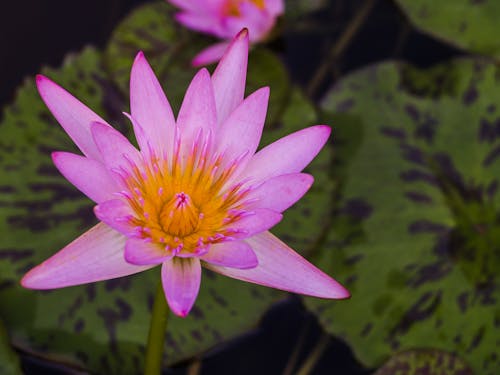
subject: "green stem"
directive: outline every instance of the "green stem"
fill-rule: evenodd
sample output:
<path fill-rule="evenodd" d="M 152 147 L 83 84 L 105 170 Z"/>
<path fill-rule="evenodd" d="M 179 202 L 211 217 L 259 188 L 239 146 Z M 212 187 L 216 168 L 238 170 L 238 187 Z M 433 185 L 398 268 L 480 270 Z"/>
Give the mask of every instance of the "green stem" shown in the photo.
<path fill-rule="evenodd" d="M 319 67 L 306 89 L 307 94 L 311 97 L 313 97 L 321 83 L 322 83 L 328 73 L 335 65 L 335 63 L 361 27 L 375 4 L 376 0 L 365 0 L 358 12 L 352 19 L 344 31 L 340 36 L 324 63 Z"/>
<path fill-rule="evenodd" d="M 292 375 L 294 371 L 299 355 L 302 349 L 307 335 L 309 330 L 310 321 L 306 319 L 306 321 L 302 328 L 300 333 L 299 338 L 295 346 L 287 364 L 282 374 L 283 375 Z"/>
<path fill-rule="evenodd" d="M 330 338 L 328 334 L 323 333 L 318 342 L 310 354 L 306 359 L 301 367 L 296 373 L 296 375 L 307 375 L 311 374 L 320 358 L 321 358 L 328 346 Z"/>
<path fill-rule="evenodd" d="M 167 305 L 161 282 L 160 281 L 156 294 L 153 306 L 145 358 L 145 362 L 144 375 L 157 375 L 161 374 L 164 348 L 164 344 L 167 327 L 167 323 L 169 311 L 168 305 Z"/>

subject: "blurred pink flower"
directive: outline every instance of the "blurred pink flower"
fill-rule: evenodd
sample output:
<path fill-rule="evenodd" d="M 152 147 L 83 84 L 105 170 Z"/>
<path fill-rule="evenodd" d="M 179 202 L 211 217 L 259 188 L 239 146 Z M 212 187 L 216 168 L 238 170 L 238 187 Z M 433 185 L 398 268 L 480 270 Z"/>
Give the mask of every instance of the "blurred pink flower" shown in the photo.
<path fill-rule="evenodd" d="M 324 145 L 330 133 L 329 127 L 318 125 L 291 134 L 256 152 L 265 120 L 269 95 L 269 87 L 261 88 L 244 99 L 248 49 L 248 34 L 244 29 L 233 41 L 212 76 L 204 68 L 198 72 L 188 88 L 176 121 L 164 92 L 142 52 L 138 53 L 131 70 L 130 93 L 131 121 L 140 150 L 136 149 L 125 137 L 65 90 L 45 77 L 37 76 L 38 90 L 49 109 L 85 156 L 64 152 L 53 152 L 53 161 L 62 174 L 73 184 L 96 203 L 95 214 L 102 221 L 23 277 L 21 284 L 28 289 L 52 289 L 109 279 L 136 273 L 162 264 L 161 276 L 167 302 L 175 314 L 185 316 L 193 305 L 199 291 L 202 265 L 216 272 L 238 279 L 298 293 L 325 298 L 346 298 L 349 294 L 341 285 L 311 264 L 267 231 L 282 219 L 281 213 L 297 201 L 309 188 L 313 181 L 312 176 L 299 172 L 311 161 Z"/>
<path fill-rule="evenodd" d="M 175 17 L 179 22 L 189 28 L 209 34 L 225 40 L 224 42 L 215 44 L 200 52 L 192 61 L 194 66 L 202 66 L 218 61 L 222 56 L 232 38 L 243 28 L 247 28 L 249 32 L 250 42 L 254 43 L 265 39 L 276 22 L 276 18 L 284 12 L 284 0 L 166 0 L 182 9 Z"/>

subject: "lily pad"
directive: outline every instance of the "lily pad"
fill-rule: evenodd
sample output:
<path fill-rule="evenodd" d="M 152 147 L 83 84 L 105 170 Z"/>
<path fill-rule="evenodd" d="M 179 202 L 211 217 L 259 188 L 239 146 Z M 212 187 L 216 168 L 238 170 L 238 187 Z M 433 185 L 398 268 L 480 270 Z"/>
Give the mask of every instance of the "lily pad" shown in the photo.
<path fill-rule="evenodd" d="M 464 49 L 483 54 L 498 57 L 500 56 L 500 41 L 498 37 L 500 30 L 500 25 L 498 21 L 500 14 L 500 2 L 484 0 L 442 0 L 438 1 L 428 0 L 396 0 L 415 26 L 424 32 Z"/>
<path fill-rule="evenodd" d="M 390 63 L 375 65 L 350 75 L 333 87 L 322 104 L 324 109 L 335 112 L 332 118 L 337 136 L 337 169 L 344 178 L 331 229 L 315 262 L 340 278 L 352 293 L 352 299 L 338 303 L 309 299 L 307 303 L 328 331 L 344 338 L 367 366 L 376 367 L 397 351 L 420 347 L 448 350 L 465 359 L 477 374 L 496 374 L 500 364 L 499 350 L 500 288 L 500 194 L 498 187 L 500 176 L 500 122 L 497 108 L 500 100 L 500 69 L 487 61 L 464 59 L 450 62 L 426 71 L 420 71 L 404 64 Z"/>
<path fill-rule="evenodd" d="M 40 357 L 94 373 L 119 374 L 135 374 L 141 372 L 153 296 L 159 281 L 158 269 L 125 278 L 45 292 L 23 290 L 18 281 L 27 270 L 47 258 L 96 223 L 91 202 L 61 176 L 52 164 L 50 153 L 55 150 L 77 151 L 68 137 L 50 114 L 37 94 L 33 79 L 29 79 L 20 89 L 13 104 L 6 108 L 1 124 L 0 158 L 0 204 L 0 231 L 2 238 L 0 249 L 0 302 L 0 315 L 6 322 L 16 347 L 34 353 Z M 130 125 L 121 113 L 128 108 L 128 75 L 136 50 L 144 49 L 161 78 L 169 97 L 178 109 L 181 97 L 194 72 L 177 53 L 176 49 L 154 50 L 126 41 L 127 49 L 119 49 L 116 44 L 120 34 L 116 34 L 104 54 L 91 48 L 69 57 L 61 69 L 45 70 L 45 74 L 66 88 L 101 116 L 126 134 L 130 134 Z M 165 350 L 167 361 L 171 364 L 193 356 L 252 328 L 272 303 L 285 295 L 281 292 L 248 284 L 204 271 L 200 294 L 190 315 L 185 319 L 171 317 Z M 310 104 L 295 90 L 291 90 L 285 70 L 277 58 L 267 50 L 253 52 L 248 80 L 250 89 L 263 86 L 262 77 L 269 79 L 274 96 L 270 105 L 274 107 L 264 134 L 265 142 L 315 123 L 316 113 Z M 322 219 L 329 210 L 329 176 L 330 151 L 327 147 L 310 169 L 321 183 L 294 208 L 275 232 L 279 236 L 293 232 L 288 238 L 292 245 L 307 249 L 315 244 L 324 227 Z M 140 9 L 123 22 L 133 29 L 135 24 L 143 25 L 137 35 L 163 35 L 163 27 L 172 27 L 162 9 L 169 9 L 161 3 L 154 3 Z M 160 15 L 166 25 L 148 21 Z M 176 39 L 177 33 L 170 37 Z"/>
<path fill-rule="evenodd" d="M 466 363 L 458 357 L 445 351 L 421 349 L 416 349 L 395 354 L 373 375 L 472 375 L 473 373 Z"/>
<path fill-rule="evenodd" d="M 0 319 L 0 373 L 7 375 L 21 375 L 22 373 L 18 356 L 16 354 L 12 349 L 10 345 L 9 338 L 2 321 Z"/>

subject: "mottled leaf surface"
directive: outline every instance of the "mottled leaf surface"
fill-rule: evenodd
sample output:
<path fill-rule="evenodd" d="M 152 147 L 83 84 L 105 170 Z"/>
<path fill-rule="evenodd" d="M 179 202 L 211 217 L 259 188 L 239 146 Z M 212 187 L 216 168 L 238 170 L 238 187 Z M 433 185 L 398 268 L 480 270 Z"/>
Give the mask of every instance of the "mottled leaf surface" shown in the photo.
<path fill-rule="evenodd" d="M 50 114 L 36 92 L 34 81 L 31 77 L 19 90 L 13 104 L 5 109 L 0 127 L 2 134 L 0 141 L 0 231 L 2 238 L 0 249 L 0 316 L 9 328 L 13 342 L 17 347 L 42 357 L 95 373 L 118 374 L 135 374 L 141 372 L 153 296 L 159 279 L 158 269 L 125 278 L 45 292 L 25 290 L 19 286 L 19 280 L 26 271 L 47 258 L 96 223 L 91 202 L 61 176 L 52 164 L 49 154 L 55 150 L 77 151 L 68 137 Z M 139 49 L 144 50 L 177 112 L 184 91 L 195 72 L 187 63 L 204 40 L 180 30 L 171 17 L 171 8 L 162 1 L 137 9 L 118 29 L 103 54 L 91 48 L 68 58 L 62 68 L 43 72 L 70 91 L 101 116 L 127 135 L 131 134 L 130 125 L 121 112 L 128 111 L 128 77 L 133 58 Z M 166 358 L 170 364 L 185 359 L 252 328 L 270 305 L 285 294 L 273 290 L 248 284 L 204 271 L 200 295 L 190 315 L 185 319 L 171 317 L 166 345 Z M 310 104 L 290 86 L 284 68 L 277 58 L 266 50 L 255 50 L 251 57 L 248 87 L 250 91 L 265 85 L 271 85 L 271 110 L 265 132 L 264 144 L 303 127 L 315 124 L 316 115 Z M 327 173 L 331 150 L 327 148 L 310 168 L 319 182 L 301 203 L 297 205 L 274 232 L 279 235 L 293 233 L 286 238 L 291 244 L 306 250 L 313 245 L 325 226 L 321 219 L 329 210 L 330 194 Z"/>
<path fill-rule="evenodd" d="M 473 373 L 466 363 L 458 357 L 445 351 L 425 349 L 415 349 L 398 353 L 391 357 L 374 375 L 472 375 Z"/>
<path fill-rule="evenodd" d="M 500 41 L 498 37 L 500 30 L 500 24 L 498 20 L 500 16 L 500 2 L 493 0 L 442 0 L 438 1 L 428 0 L 395 0 L 408 16 L 413 24 L 424 32 L 464 49 L 496 57 L 500 56 Z"/>
<path fill-rule="evenodd" d="M 10 343 L 8 334 L 6 330 L 2 321 L 0 319 L 0 374 L 11 375 L 21 375 L 22 373 L 18 356 L 13 350 Z"/>
<path fill-rule="evenodd" d="M 352 74 L 338 83 L 329 93 L 323 103 L 323 109 L 336 112 L 332 119 L 337 137 L 337 157 L 333 172 L 344 178 L 339 199 L 335 204 L 334 223 L 318 256 L 319 264 L 343 281 L 353 295 L 349 301 L 333 302 L 307 299 L 308 306 L 315 311 L 328 331 L 345 338 L 363 362 L 371 367 L 379 366 L 394 352 L 416 347 L 429 347 L 451 351 L 466 359 L 477 374 L 496 374 L 500 364 L 498 354 L 500 342 L 499 323 L 500 217 L 499 213 L 500 197 L 498 186 L 500 175 L 500 120 L 497 107 L 500 100 L 500 69 L 486 61 L 465 59 L 451 62 L 426 71 L 420 71 L 402 64 L 388 63 L 373 66 Z"/>

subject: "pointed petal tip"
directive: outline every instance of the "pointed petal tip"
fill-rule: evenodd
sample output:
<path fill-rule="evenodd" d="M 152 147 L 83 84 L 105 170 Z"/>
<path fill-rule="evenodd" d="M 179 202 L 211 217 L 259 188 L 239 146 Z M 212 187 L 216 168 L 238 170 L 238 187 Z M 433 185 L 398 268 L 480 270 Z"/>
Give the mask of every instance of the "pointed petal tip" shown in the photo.
<path fill-rule="evenodd" d="M 36 283 L 33 283 L 33 272 L 37 267 L 34 268 L 29 271 L 29 272 L 24 275 L 20 281 L 20 285 L 25 288 L 28 289 L 37 289 L 36 287 Z"/>
<path fill-rule="evenodd" d="M 41 74 L 37 74 L 35 80 L 36 85 L 39 93 L 43 99 L 46 94 L 47 85 L 48 86 L 54 86 L 58 87 L 58 85 L 50 79 L 47 77 Z"/>
<path fill-rule="evenodd" d="M 179 309 L 178 309 L 175 307 L 170 306 L 171 309 L 174 314 L 182 318 L 186 318 L 190 311 L 191 310 Z"/>
<path fill-rule="evenodd" d="M 263 97 L 267 97 L 267 101 L 270 95 L 270 87 L 268 86 L 263 86 L 255 91 L 252 95 L 259 95 Z"/>
<path fill-rule="evenodd" d="M 59 159 L 60 155 L 64 153 L 63 151 L 55 151 L 51 152 L 51 158 L 54 164 L 57 164 L 57 160 Z"/>
<path fill-rule="evenodd" d="M 139 50 L 136 55 L 135 59 L 144 58 L 145 58 L 144 52 L 141 50 Z"/>
<path fill-rule="evenodd" d="M 236 36 L 235 39 L 242 40 L 242 39 L 246 39 L 248 42 L 249 36 L 249 32 L 248 28 L 244 27 Z"/>
<path fill-rule="evenodd" d="M 35 78 L 35 79 L 37 86 L 41 84 L 43 84 L 43 82 L 48 80 L 49 81 L 51 80 L 49 79 L 43 75 L 41 74 L 37 74 Z"/>

